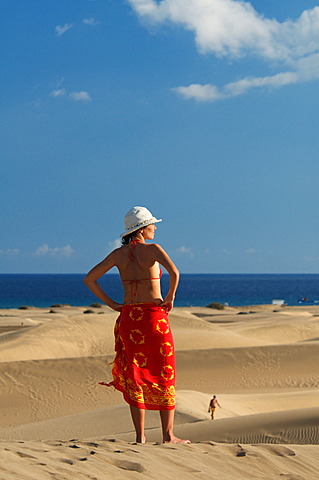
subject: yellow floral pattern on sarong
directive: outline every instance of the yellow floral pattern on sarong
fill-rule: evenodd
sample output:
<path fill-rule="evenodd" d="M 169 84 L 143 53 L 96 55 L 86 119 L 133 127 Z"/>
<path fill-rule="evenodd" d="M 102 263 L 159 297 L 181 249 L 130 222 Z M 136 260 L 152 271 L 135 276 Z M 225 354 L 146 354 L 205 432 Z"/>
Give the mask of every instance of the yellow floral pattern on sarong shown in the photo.
<path fill-rule="evenodd" d="M 137 322 L 141 320 L 142 320 L 144 313 L 142 307 L 136 306 L 132 308 L 129 314 L 129 316 L 132 320 Z"/>
<path fill-rule="evenodd" d="M 160 348 L 160 352 L 163 356 L 167 356 L 168 357 L 172 355 L 173 355 L 174 351 L 173 347 L 170 342 L 166 342 L 162 343 Z"/>
<path fill-rule="evenodd" d="M 139 353 L 135 353 L 133 361 L 136 366 L 140 368 L 141 368 L 145 367 L 147 363 L 147 359 L 143 353 L 141 352 L 137 352 Z"/>
<path fill-rule="evenodd" d="M 161 333 L 164 334 L 170 333 L 169 332 L 169 325 L 167 320 L 163 318 L 159 320 L 158 321 L 156 326 L 156 330 Z"/>
<path fill-rule="evenodd" d="M 131 340 L 136 344 L 144 344 L 145 342 L 145 335 L 143 335 L 141 331 L 137 329 L 133 329 L 135 330 L 131 330 L 130 337 Z"/>
<path fill-rule="evenodd" d="M 166 365 L 162 368 L 161 375 L 164 379 L 168 381 L 173 379 L 175 374 L 174 371 L 173 367 L 170 365 Z"/>

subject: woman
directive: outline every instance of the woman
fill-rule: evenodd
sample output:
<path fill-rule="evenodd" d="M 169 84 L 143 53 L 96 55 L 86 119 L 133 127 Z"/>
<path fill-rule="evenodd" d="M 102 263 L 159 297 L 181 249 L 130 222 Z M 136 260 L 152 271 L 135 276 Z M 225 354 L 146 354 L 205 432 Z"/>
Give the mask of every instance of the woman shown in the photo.
<path fill-rule="evenodd" d="M 175 265 L 163 249 L 158 244 L 147 244 L 145 240 L 153 240 L 156 228 L 155 224 L 162 221 L 155 218 L 147 208 L 138 206 L 132 208 L 124 217 L 125 231 L 122 235 L 122 246 L 113 251 L 87 274 L 84 281 L 88 288 L 102 301 L 115 311 L 121 312 L 115 326 L 115 345 L 116 355 L 112 371 L 113 381 L 103 385 L 113 386 L 123 393 L 124 399 L 129 405 L 138 443 L 145 443 L 146 439 L 144 431 L 145 423 L 145 410 L 159 410 L 162 427 L 164 443 L 191 443 L 178 438 L 173 434 L 175 402 L 175 357 L 173 339 L 168 320 L 168 312 L 172 309 L 179 278 L 179 273 Z M 96 281 L 113 267 L 118 267 L 124 290 L 124 304 L 117 303 L 106 294 Z M 160 285 L 161 265 L 166 269 L 170 277 L 169 291 L 163 301 Z"/>

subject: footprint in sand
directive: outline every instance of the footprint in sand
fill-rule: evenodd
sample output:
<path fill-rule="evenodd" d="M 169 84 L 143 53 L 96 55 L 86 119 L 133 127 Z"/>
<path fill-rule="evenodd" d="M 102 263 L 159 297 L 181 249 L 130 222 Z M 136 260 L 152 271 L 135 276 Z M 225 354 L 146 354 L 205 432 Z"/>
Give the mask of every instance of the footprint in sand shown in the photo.
<path fill-rule="evenodd" d="M 68 465 L 73 465 L 74 463 L 72 460 L 68 459 L 61 459 L 60 461 L 63 463 L 70 464 Z"/>
<path fill-rule="evenodd" d="M 247 448 L 243 448 L 242 446 L 238 445 L 238 449 L 236 455 L 236 457 L 254 456 L 259 456 L 259 454 L 255 451 L 251 449 Z"/>
<path fill-rule="evenodd" d="M 92 447 L 98 448 L 99 446 L 99 444 L 94 442 L 84 442 L 85 445 Z"/>
<path fill-rule="evenodd" d="M 276 456 L 285 457 L 291 456 L 295 456 L 296 455 L 295 452 L 291 449 L 282 445 L 263 445 L 263 449 Z"/>
<path fill-rule="evenodd" d="M 25 453 L 23 452 L 18 451 L 17 453 L 16 451 L 17 455 L 18 455 L 23 458 L 35 459 L 37 458 L 33 456 Z"/>
<path fill-rule="evenodd" d="M 246 446 L 245 449 L 242 445 L 238 444 L 236 445 L 224 445 L 226 446 L 219 445 L 217 451 L 220 452 L 224 452 L 228 454 L 233 455 L 236 457 L 255 456 L 260 456 L 259 452 L 258 452 L 253 448 Z M 211 443 L 212 446 L 217 446 L 217 445 L 214 445 Z"/>
<path fill-rule="evenodd" d="M 117 461 L 113 462 L 114 466 L 115 466 L 123 470 L 130 471 L 134 471 L 140 473 L 146 472 L 145 471 L 145 469 L 140 463 L 128 461 L 126 460 L 119 460 L 121 461 Z"/>

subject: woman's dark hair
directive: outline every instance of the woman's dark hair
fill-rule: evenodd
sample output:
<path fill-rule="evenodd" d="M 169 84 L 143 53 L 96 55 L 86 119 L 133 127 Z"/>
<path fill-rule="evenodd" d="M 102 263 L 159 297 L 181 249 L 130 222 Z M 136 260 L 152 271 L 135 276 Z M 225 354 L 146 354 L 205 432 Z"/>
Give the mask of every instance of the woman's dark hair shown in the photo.
<path fill-rule="evenodd" d="M 135 231 L 129 234 L 124 236 L 122 239 L 122 245 L 126 245 L 129 244 L 136 234 L 138 230 L 136 231 Z"/>

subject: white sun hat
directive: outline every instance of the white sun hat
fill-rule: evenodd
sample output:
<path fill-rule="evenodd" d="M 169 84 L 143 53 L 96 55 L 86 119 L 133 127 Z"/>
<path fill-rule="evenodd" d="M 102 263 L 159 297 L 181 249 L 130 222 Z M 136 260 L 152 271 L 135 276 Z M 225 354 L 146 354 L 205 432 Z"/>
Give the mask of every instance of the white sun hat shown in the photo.
<path fill-rule="evenodd" d="M 125 232 L 120 236 L 123 237 L 143 227 L 162 221 L 162 219 L 155 218 L 152 214 L 147 208 L 139 206 L 135 206 L 126 213 L 124 220 Z"/>

